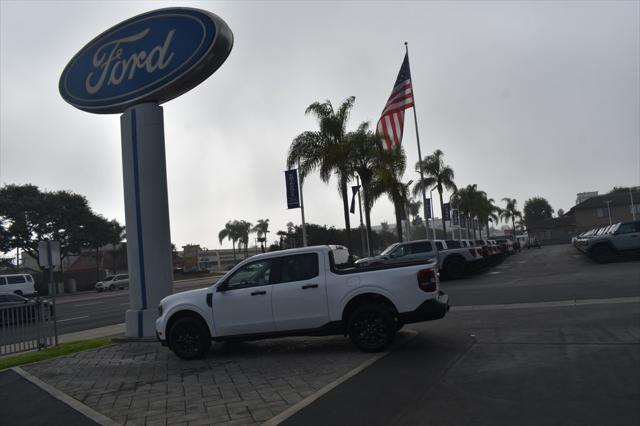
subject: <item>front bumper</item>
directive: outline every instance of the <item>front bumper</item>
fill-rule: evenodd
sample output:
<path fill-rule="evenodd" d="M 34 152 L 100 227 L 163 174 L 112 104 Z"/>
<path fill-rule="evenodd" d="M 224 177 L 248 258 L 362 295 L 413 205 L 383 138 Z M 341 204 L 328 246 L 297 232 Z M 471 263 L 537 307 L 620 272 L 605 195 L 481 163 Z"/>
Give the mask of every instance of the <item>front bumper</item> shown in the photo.
<path fill-rule="evenodd" d="M 405 324 L 440 319 L 444 317 L 450 308 L 448 300 L 449 299 L 448 295 L 441 291 L 438 291 L 438 298 L 428 300 L 424 302 L 413 311 L 398 314 L 400 321 Z"/>

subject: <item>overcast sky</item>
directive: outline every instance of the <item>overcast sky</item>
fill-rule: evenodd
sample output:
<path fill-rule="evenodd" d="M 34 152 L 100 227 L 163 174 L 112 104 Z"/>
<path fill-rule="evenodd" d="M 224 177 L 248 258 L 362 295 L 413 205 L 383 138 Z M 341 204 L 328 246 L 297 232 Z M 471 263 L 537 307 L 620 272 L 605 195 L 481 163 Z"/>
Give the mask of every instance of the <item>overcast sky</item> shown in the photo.
<path fill-rule="evenodd" d="M 300 224 L 300 210 L 287 210 L 283 174 L 288 147 L 296 134 L 317 128 L 315 120 L 303 113 L 310 103 L 327 99 L 337 104 L 350 95 L 357 97 L 348 129 L 368 120 L 375 124 L 394 84 L 408 42 L 423 156 L 441 148 L 446 163 L 453 167 L 458 187 L 474 183 L 497 201 L 505 197 L 517 198 L 520 209 L 531 196 L 545 196 L 554 209 L 568 209 L 575 204 L 576 192 L 607 191 L 616 186 L 640 184 L 640 6 L 639 1 L 465 2 L 176 2 L 119 2 L 1 1 L 0 18 L 0 184 L 34 184 L 45 190 L 69 190 L 86 196 L 95 212 L 124 222 L 119 116 L 87 114 L 66 104 L 58 93 L 58 80 L 65 65 L 94 36 L 131 16 L 157 8 L 180 5 L 206 9 L 222 17 L 234 32 L 235 45 L 226 63 L 202 85 L 164 105 L 167 169 L 172 241 L 180 247 L 188 242 L 219 249 L 217 235 L 229 219 L 270 219 L 270 240 L 290 221 Z M 315 174 L 304 183 L 307 222 L 344 227 L 342 208 L 335 181 L 324 185 Z M 412 165 L 418 160 L 414 125 L 408 113 L 404 141 L 409 166 L 404 180 L 418 179 Z M 372 208 L 372 223 L 394 222 L 392 204 L 383 198 Z"/>

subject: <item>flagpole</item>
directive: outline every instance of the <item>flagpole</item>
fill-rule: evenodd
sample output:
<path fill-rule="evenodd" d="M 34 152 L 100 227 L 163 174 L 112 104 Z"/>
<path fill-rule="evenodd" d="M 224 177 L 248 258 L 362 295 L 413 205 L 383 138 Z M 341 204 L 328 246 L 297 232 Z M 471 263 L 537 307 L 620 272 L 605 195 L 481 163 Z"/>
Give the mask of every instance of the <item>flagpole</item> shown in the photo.
<path fill-rule="evenodd" d="M 424 174 L 422 168 L 423 167 L 419 167 L 423 199 L 424 219 L 425 225 L 425 229 L 427 233 L 427 239 L 429 229 L 427 220 L 426 193 L 424 186 Z M 417 121 L 416 104 L 416 97 L 414 94 L 413 99 L 413 110 L 415 127 L 417 144 L 419 159 L 420 163 L 422 160 L 421 149 L 419 137 L 419 133 Z M 405 42 L 406 53 L 407 57 L 407 61 L 410 65 L 408 50 L 408 42 Z M 412 91 L 415 95 L 415 90 L 413 85 L 412 76 L 411 79 L 411 85 Z M 432 238 L 435 239 L 435 233 Z"/>

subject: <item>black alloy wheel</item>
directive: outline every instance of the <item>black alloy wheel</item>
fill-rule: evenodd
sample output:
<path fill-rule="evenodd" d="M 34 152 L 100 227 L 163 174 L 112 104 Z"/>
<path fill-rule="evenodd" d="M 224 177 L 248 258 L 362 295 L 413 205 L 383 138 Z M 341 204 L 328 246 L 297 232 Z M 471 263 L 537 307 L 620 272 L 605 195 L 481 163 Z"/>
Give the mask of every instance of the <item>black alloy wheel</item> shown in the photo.
<path fill-rule="evenodd" d="M 197 359 L 203 357 L 208 350 L 211 342 L 210 336 L 205 324 L 201 321 L 192 317 L 184 317 L 176 321 L 172 326 L 169 332 L 169 346 L 178 357 L 187 360 Z"/>
<path fill-rule="evenodd" d="M 395 316 L 388 307 L 377 304 L 371 304 L 359 307 L 354 311 L 350 318 L 348 330 L 350 338 L 355 345 L 364 352 L 378 352 L 384 350 L 393 342 L 398 328 Z"/>

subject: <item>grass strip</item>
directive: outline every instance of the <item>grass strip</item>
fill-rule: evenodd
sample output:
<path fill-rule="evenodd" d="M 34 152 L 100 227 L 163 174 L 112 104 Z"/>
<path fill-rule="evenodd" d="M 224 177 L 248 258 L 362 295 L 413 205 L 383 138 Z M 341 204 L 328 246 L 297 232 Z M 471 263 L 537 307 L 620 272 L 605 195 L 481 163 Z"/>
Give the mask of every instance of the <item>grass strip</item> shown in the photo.
<path fill-rule="evenodd" d="M 64 343 L 43 350 L 30 352 L 7 357 L 0 358 L 0 370 L 8 368 L 41 361 L 74 353 L 107 345 L 111 343 L 111 338 L 100 338 L 96 339 L 84 340 Z"/>

